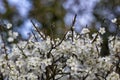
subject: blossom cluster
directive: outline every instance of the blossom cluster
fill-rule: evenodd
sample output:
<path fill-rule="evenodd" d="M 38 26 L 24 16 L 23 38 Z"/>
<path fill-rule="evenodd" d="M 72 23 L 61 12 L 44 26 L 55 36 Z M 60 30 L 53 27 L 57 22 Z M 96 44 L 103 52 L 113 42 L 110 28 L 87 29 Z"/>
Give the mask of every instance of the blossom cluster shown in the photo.
<path fill-rule="evenodd" d="M 40 42 L 36 40 L 35 35 L 31 35 L 31 36 L 28 41 L 19 41 L 19 42 L 15 44 L 11 44 L 12 48 L 11 50 L 7 49 L 8 50 L 10 50 L 6 53 L 1 53 L 0 58 L 0 79 L 19 80 L 119 80 L 120 70 L 119 72 L 120 66 L 119 67 L 120 53 L 120 37 L 118 36 L 108 36 L 108 45 L 110 54 L 108 56 L 104 56 L 104 57 L 100 55 L 101 50 L 103 41 L 103 37 L 102 36 L 106 33 L 105 28 L 101 28 L 98 32 L 91 34 L 90 35 L 90 30 L 87 28 L 83 28 L 80 34 L 76 33 L 74 30 L 69 30 L 64 34 L 62 39 L 56 38 L 58 39 L 53 39 L 48 36 L 46 38 L 42 32 L 39 33 Z M 12 39 L 8 39 L 9 42 Z M 2 46 L 1 44 L 0 47 Z"/>

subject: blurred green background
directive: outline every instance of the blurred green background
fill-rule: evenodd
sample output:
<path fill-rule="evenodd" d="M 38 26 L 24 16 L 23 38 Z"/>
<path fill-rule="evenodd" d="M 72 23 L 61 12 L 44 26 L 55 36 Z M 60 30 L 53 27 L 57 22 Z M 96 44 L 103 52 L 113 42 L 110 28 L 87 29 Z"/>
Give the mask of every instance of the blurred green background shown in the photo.
<path fill-rule="evenodd" d="M 3 20 L 4 22 L 8 22 L 12 23 L 15 29 L 19 32 L 22 32 L 20 33 L 23 37 L 24 38 L 28 38 L 28 34 L 31 30 L 31 28 L 32 24 L 30 24 L 30 20 L 32 20 L 36 23 L 37 23 L 41 31 L 43 31 L 46 35 L 55 34 L 52 36 L 57 37 L 61 37 L 69 26 L 71 25 L 74 15 L 77 14 L 77 20 L 75 24 L 75 29 L 79 34 L 81 30 L 81 29 L 87 25 L 88 26 L 94 29 L 99 29 L 100 26 L 106 26 L 108 27 L 108 31 L 113 32 L 111 33 L 115 32 L 116 28 L 113 26 L 116 26 L 116 24 L 111 23 L 111 20 L 115 18 L 119 19 L 118 20 L 118 25 L 120 22 L 119 23 L 120 11 L 120 0 L 21 0 L 23 1 L 17 0 L 0 0 L 0 20 Z M 103 20 L 106 19 L 105 23 L 104 24 Z M 51 32 L 52 29 L 52 34 Z"/>

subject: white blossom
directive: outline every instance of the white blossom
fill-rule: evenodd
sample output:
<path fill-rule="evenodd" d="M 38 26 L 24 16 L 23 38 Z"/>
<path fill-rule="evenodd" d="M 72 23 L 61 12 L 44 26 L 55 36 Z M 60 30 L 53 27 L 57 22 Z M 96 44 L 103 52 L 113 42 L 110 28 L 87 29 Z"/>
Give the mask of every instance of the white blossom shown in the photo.
<path fill-rule="evenodd" d="M 108 80 L 119 80 L 119 74 L 117 74 L 116 69 L 116 65 L 119 60 L 120 44 L 120 40 L 119 36 L 109 36 L 108 45 L 110 53 L 110 55 L 103 57 L 100 56 L 101 44 L 103 41 L 101 35 L 105 33 L 105 28 L 100 28 L 99 33 L 101 34 L 95 33 L 94 32 L 91 36 L 89 33 L 91 31 L 87 28 L 83 28 L 82 32 L 81 33 L 82 35 L 77 36 L 76 34 L 78 33 L 74 32 L 73 42 L 72 43 L 71 36 L 71 31 L 69 31 L 65 38 L 61 43 L 61 39 L 58 38 L 54 40 L 51 40 L 49 36 L 42 40 L 37 42 L 33 39 L 35 37 L 33 36 L 27 41 L 19 41 L 19 42 L 15 44 L 11 44 L 12 48 L 9 54 L 1 54 L 0 57 L 0 72 L 2 73 L 3 77 L 9 80 L 37 80 L 39 77 L 41 80 L 41 75 L 45 80 L 49 77 L 46 76 L 52 77 L 54 73 L 55 78 L 58 78 L 62 76 L 64 77 L 60 79 L 68 80 L 70 76 L 71 78 L 72 76 L 73 80 L 83 79 L 83 77 L 87 75 L 87 76 L 86 80 L 95 80 L 99 79 L 94 75 L 101 75 L 98 77 L 102 80 L 103 80 L 104 75 L 108 74 L 105 72 L 110 72 L 106 78 Z M 10 42 L 14 41 L 15 38 L 17 38 L 18 34 L 17 32 L 9 31 L 9 35 L 8 40 Z M 8 46 L 7 48 L 4 43 L 1 43 L 0 48 L 2 49 L 1 52 L 4 51 L 4 46 L 6 50 L 10 50 Z M 75 77 L 78 76 L 79 78 Z"/>
<path fill-rule="evenodd" d="M 81 34 L 85 34 L 90 32 L 91 31 L 87 28 L 83 28 L 81 32 Z"/>
<path fill-rule="evenodd" d="M 99 33 L 104 34 L 106 32 L 105 29 L 106 28 L 100 28 Z"/>
<path fill-rule="evenodd" d="M 118 74 L 114 72 L 112 72 L 112 73 L 108 75 L 107 80 L 119 80 L 120 79 Z"/>
<path fill-rule="evenodd" d="M 19 77 L 18 75 L 18 80 L 26 80 L 26 77 L 28 76 L 24 75 L 20 75 Z"/>
<path fill-rule="evenodd" d="M 44 64 L 45 64 L 45 66 L 51 65 L 52 64 L 51 59 L 45 59 L 41 62 Z"/>
<path fill-rule="evenodd" d="M 25 61 L 21 60 L 17 61 L 16 62 L 16 66 L 18 66 L 20 68 L 24 66 L 25 65 Z"/>
<path fill-rule="evenodd" d="M 37 80 L 38 79 L 37 75 L 36 75 L 33 73 L 28 73 L 27 76 L 27 80 Z"/>
<path fill-rule="evenodd" d="M 13 42 L 14 40 L 14 38 L 12 37 L 8 37 L 7 41 L 8 39 L 8 42 Z"/>
<path fill-rule="evenodd" d="M 12 24 L 10 23 L 7 24 L 7 29 L 10 29 L 12 26 Z"/>
<path fill-rule="evenodd" d="M 117 22 L 117 18 L 115 18 L 111 20 L 112 23 L 116 23 Z"/>
<path fill-rule="evenodd" d="M 13 37 L 16 39 L 18 35 L 18 32 L 13 32 Z"/>

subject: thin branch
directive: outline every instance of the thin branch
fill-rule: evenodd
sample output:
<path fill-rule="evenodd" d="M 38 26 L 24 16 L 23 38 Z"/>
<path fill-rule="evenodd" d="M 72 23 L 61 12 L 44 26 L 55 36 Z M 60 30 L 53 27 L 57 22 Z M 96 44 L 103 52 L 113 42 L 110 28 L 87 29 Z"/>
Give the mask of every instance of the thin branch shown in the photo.
<path fill-rule="evenodd" d="M 33 31 L 32 32 L 32 33 L 36 41 L 38 41 L 36 36 L 35 35 Z"/>
<path fill-rule="evenodd" d="M 75 14 L 72 24 L 71 28 L 72 34 L 72 41 L 73 43 L 74 33 L 74 25 L 76 21 L 77 14 Z"/>
<path fill-rule="evenodd" d="M 65 39 L 66 35 L 68 32 L 67 30 L 65 33 L 65 34 L 62 39 L 58 44 L 52 44 L 52 41 L 51 44 L 51 48 L 48 53 L 47 56 L 49 58 L 52 50 L 59 46 L 63 41 Z"/>
<path fill-rule="evenodd" d="M 33 26 L 42 38 L 45 40 L 45 37 L 41 34 L 39 30 L 35 25 L 33 21 L 31 19 L 31 24 L 32 22 Z"/>
<path fill-rule="evenodd" d="M 60 42 L 53 47 L 54 48 L 58 47 L 63 41 L 65 38 L 68 32 L 67 30 L 65 33 L 65 34 Z"/>
<path fill-rule="evenodd" d="M 26 59 L 27 57 L 24 53 L 23 49 L 21 48 L 16 44 L 19 49 L 22 53 L 22 54 Z"/>
<path fill-rule="evenodd" d="M 6 45 L 4 39 L 3 38 L 3 34 L 1 34 L 1 37 L 4 44 L 3 46 L 4 50 L 4 53 L 7 53 Z"/>
<path fill-rule="evenodd" d="M 54 35 L 53 32 L 52 27 L 53 29 L 53 24 L 51 24 L 50 29 L 51 35 L 51 39 L 52 41 L 54 37 L 52 36 Z"/>
<path fill-rule="evenodd" d="M 97 34 L 94 39 L 93 39 L 91 43 L 93 43 L 95 40 L 96 42 L 96 40 L 98 36 L 98 32 Z"/>

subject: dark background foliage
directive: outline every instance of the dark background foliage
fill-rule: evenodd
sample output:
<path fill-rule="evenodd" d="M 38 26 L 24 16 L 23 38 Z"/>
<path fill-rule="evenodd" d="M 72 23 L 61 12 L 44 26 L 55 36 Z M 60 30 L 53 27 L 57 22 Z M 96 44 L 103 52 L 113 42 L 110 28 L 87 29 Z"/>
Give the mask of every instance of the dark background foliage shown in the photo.
<path fill-rule="evenodd" d="M 34 20 L 34 22 L 38 22 L 40 25 L 40 30 L 41 30 L 47 35 L 54 34 L 54 37 L 59 36 L 59 37 L 63 35 L 67 27 L 70 26 L 72 19 L 73 18 L 75 14 L 77 14 L 78 20 L 76 23 L 76 31 L 80 32 L 81 29 L 87 25 L 94 29 L 94 28 L 98 29 L 101 26 L 108 26 L 106 27 L 110 30 L 107 30 L 113 33 L 116 29 L 116 24 L 111 23 L 111 19 L 118 18 L 118 22 L 117 20 L 118 26 L 120 22 L 119 20 L 120 14 L 120 0 L 87 0 L 89 1 L 81 0 L 28 0 L 24 0 L 23 3 L 19 3 L 22 1 L 15 0 L 19 2 L 16 2 L 16 4 L 11 4 L 16 1 L 12 0 L 1 0 L 0 3 L 4 5 L 5 11 L 1 8 L 0 11 L 0 19 L 6 22 L 6 21 L 12 23 L 16 30 L 16 26 L 18 28 L 22 26 L 23 29 L 21 30 L 25 29 L 26 25 L 22 25 L 28 22 L 26 21 Z M 19 6 L 21 6 L 20 5 L 26 8 L 26 13 L 21 10 Z M 105 24 L 103 24 L 103 20 L 106 19 Z M 28 4 L 29 2 L 29 6 L 27 6 Z M 23 14 L 25 15 L 21 15 L 21 13 Z M 20 32 L 22 31 L 17 30 Z M 26 31 L 27 33 L 27 28 Z M 25 33 L 20 33 L 23 34 Z M 66 19 L 67 17 L 67 21 Z M 31 30 L 30 28 L 29 30 Z M 52 34 L 51 32 L 52 30 Z"/>

